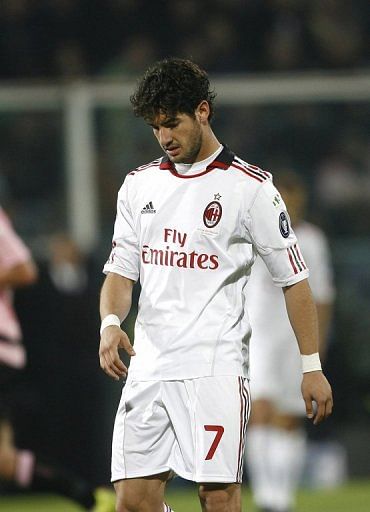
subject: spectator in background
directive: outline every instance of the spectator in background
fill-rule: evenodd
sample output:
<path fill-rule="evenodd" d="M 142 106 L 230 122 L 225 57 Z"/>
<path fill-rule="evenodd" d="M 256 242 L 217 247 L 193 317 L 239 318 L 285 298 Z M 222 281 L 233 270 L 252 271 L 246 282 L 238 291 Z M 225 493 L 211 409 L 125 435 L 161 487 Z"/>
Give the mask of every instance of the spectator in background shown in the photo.
<path fill-rule="evenodd" d="M 183 38 L 177 52 L 185 58 L 192 58 L 204 66 L 206 65 L 214 72 L 232 72 L 238 69 L 239 58 L 238 53 L 238 39 L 231 20 L 226 16 L 216 14 L 208 17 L 209 19 L 202 32 L 194 31 L 194 33 Z M 205 41 L 212 41 L 212 44 L 206 46 Z"/>
<path fill-rule="evenodd" d="M 78 41 L 70 40 L 65 40 L 58 45 L 55 51 L 54 61 L 57 74 L 61 79 L 67 80 L 77 80 L 82 79 L 87 76 L 86 61 L 83 46 Z"/>
<path fill-rule="evenodd" d="M 22 336 L 20 324 L 13 308 L 12 297 L 14 288 L 30 285 L 35 282 L 37 277 L 37 270 L 29 251 L 22 241 L 15 232 L 4 210 L 0 208 L 0 482 L 5 488 L 11 484 L 17 488 L 32 491 L 43 491 L 52 492 L 64 495 L 77 502 L 86 509 L 92 509 L 96 512 L 111 512 L 112 508 L 107 502 L 107 496 L 100 493 L 99 498 L 95 498 L 93 488 L 87 482 L 66 470 L 58 467 L 53 463 L 47 463 L 41 460 L 39 456 L 29 450 L 17 448 L 18 425 L 22 425 L 23 420 L 22 413 L 23 401 L 28 385 L 22 390 L 21 371 L 26 363 L 26 357 L 25 350 L 21 342 Z M 48 318 L 44 317 L 44 323 L 49 322 Z M 50 373 L 54 370 L 49 368 Z"/>
<path fill-rule="evenodd" d="M 305 459 L 305 436 L 301 419 L 305 416 L 305 407 L 300 393 L 301 375 L 301 363 L 298 349 L 294 341 L 294 334 L 289 322 L 283 298 L 273 283 L 268 272 L 260 257 L 253 267 L 251 278 L 247 288 L 247 295 L 251 298 L 248 309 L 252 328 L 252 334 L 250 348 L 250 366 L 252 409 L 250 424 L 247 434 L 246 456 L 253 496 L 260 511 L 267 512 L 290 512 L 294 503 L 295 493 L 300 480 Z M 285 172 L 276 174 L 276 183 L 290 214 L 292 224 L 310 272 L 310 284 L 317 308 L 320 334 L 320 354 L 322 361 L 325 357 L 328 330 L 330 323 L 334 291 L 328 243 L 325 234 L 316 226 L 304 221 L 307 193 L 301 178 L 293 172 Z M 302 266 L 299 250 L 296 246 L 290 253 L 295 265 Z M 281 202 L 280 196 L 276 196 L 275 202 Z"/>
<path fill-rule="evenodd" d="M 118 51 L 115 57 L 105 66 L 101 69 L 101 75 L 107 78 L 119 78 L 117 79 L 136 77 L 138 73 L 142 73 L 152 61 L 158 58 L 159 53 L 159 49 L 153 39 L 147 35 L 143 34 L 133 34 L 126 39 L 124 43 Z"/>
<path fill-rule="evenodd" d="M 324 68 L 340 68 L 351 67 L 363 64 L 363 60 L 366 53 L 366 21 L 368 18 L 365 12 L 367 2 L 348 2 L 344 0 L 339 0 L 322 2 L 321 0 L 313 0 L 310 3 L 306 25 L 311 37 L 318 64 Z"/>
<path fill-rule="evenodd" d="M 36 57 L 35 44 L 35 37 L 36 27 L 31 25 L 31 10 L 26 0 L 3 0 L 0 4 L 0 46 L 1 50 L 0 55 L 1 62 L 0 73 L 3 76 L 10 76 L 14 78 L 29 77 L 35 76 L 34 73 L 39 71 L 38 60 Z"/>
<path fill-rule="evenodd" d="M 301 13 L 297 12 L 297 5 L 286 5 L 285 8 L 280 8 L 274 17 L 270 31 L 265 34 L 265 56 L 267 68 L 274 70 L 285 70 L 294 69 L 305 66 L 307 55 L 305 45 L 306 40 L 304 32 L 304 19 Z"/>
<path fill-rule="evenodd" d="M 171 54 L 180 54 L 206 64 L 212 72 L 238 72 L 330 68 L 337 69 L 368 65 L 366 32 L 368 21 L 366 11 L 368 4 L 363 0 L 351 3 L 337 0 L 303 2 L 279 0 L 239 2 L 234 0 L 198 1 L 166 0 L 149 2 L 144 0 L 96 0 L 92 3 L 81 0 L 45 0 L 38 2 L 23 0 L 3 0 L 0 4 L 0 76 L 6 78 L 77 78 L 86 74 L 100 74 L 108 62 L 123 53 L 122 48 L 132 35 L 148 38 L 157 46 L 161 57 Z M 203 26 L 199 30 L 200 19 Z M 217 61 L 217 50 L 220 57 Z"/>

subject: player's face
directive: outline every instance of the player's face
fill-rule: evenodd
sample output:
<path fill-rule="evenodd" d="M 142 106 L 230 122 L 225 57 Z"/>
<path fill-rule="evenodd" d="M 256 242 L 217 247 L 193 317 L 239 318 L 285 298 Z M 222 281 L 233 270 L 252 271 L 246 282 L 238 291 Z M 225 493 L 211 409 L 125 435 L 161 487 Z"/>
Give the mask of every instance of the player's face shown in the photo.
<path fill-rule="evenodd" d="M 187 114 L 182 113 L 177 113 L 173 118 L 161 113 L 151 124 L 154 134 L 162 148 L 173 163 L 194 163 L 198 158 L 203 142 L 203 136 L 202 127 L 198 117 L 193 117 Z"/>

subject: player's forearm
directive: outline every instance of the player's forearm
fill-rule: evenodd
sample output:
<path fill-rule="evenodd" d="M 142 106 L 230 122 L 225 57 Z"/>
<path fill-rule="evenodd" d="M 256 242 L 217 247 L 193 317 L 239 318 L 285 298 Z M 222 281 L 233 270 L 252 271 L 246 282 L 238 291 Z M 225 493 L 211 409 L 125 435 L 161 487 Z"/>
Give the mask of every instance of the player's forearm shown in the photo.
<path fill-rule="evenodd" d="M 284 293 L 287 311 L 291 325 L 296 336 L 301 354 L 307 355 L 315 353 L 319 351 L 319 340 L 318 321 L 316 308 L 307 279 L 306 279 L 283 289 Z"/>
<path fill-rule="evenodd" d="M 114 273 L 109 273 L 106 278 L 101 291 L 100 302 L 100 314 L 102 319 L 111 314 L 117 315 L 122 322 L 125 319 L 129 312 L 131 307 L 132 297 L 133 281 Z"/>
<path fill-rule="evenodd" d="M 35 265 L 32 261 L 29 261 L 4 270 L 0 270 L 0 288 L 13 288 L 25 286 L 32 284 L 36 281 L 37 277 L 37 269 Z"/>

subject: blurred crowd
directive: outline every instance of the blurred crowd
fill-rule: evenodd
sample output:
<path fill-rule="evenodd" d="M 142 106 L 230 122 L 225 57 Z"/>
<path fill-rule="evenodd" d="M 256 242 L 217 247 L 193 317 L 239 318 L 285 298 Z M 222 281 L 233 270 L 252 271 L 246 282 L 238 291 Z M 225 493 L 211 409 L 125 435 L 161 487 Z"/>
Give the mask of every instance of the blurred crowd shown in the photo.
<path fill-rule="evenodd" d="M 2 0 L 0 7 L 0 79 L 39 78 L 67 79 L 103 75 L 136 74 L 144 69 L 149 62 L 170 55 L 192 58 L 211 72 L 246 72 L 280 70 L 323 69 L 342 69 L 367 66 L 369 62 L 368 48 L 370 19 L 367 1 L 326 0 L 67 0 Z"/>

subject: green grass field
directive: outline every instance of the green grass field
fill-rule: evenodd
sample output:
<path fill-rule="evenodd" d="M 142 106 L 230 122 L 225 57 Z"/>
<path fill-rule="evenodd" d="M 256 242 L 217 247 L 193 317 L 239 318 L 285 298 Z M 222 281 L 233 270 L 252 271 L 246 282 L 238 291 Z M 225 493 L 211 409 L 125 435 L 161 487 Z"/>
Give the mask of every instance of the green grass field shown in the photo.
<path fill-rule="evenodd" d="M 354 482 L 334 490 L 316 491 L 302 490 L 299 494 L 298 503 L 296 512 L 369 512 L 370 508 L 370 482 Z M 0 512 L 81 512 L 80 508 L 70 502 L 54 496 L 40 496 L 4 497 L 0 497 Z M 169 489 L 167 496 L 167 501 L 176 512 L 195 512 L 200 510 L 196 495 L 196 488 L 192 489 L 180 490 Z M 249 493 L 246 489 L 243 496 L 243 510 L 246 512 L 254 512 Z"/>

